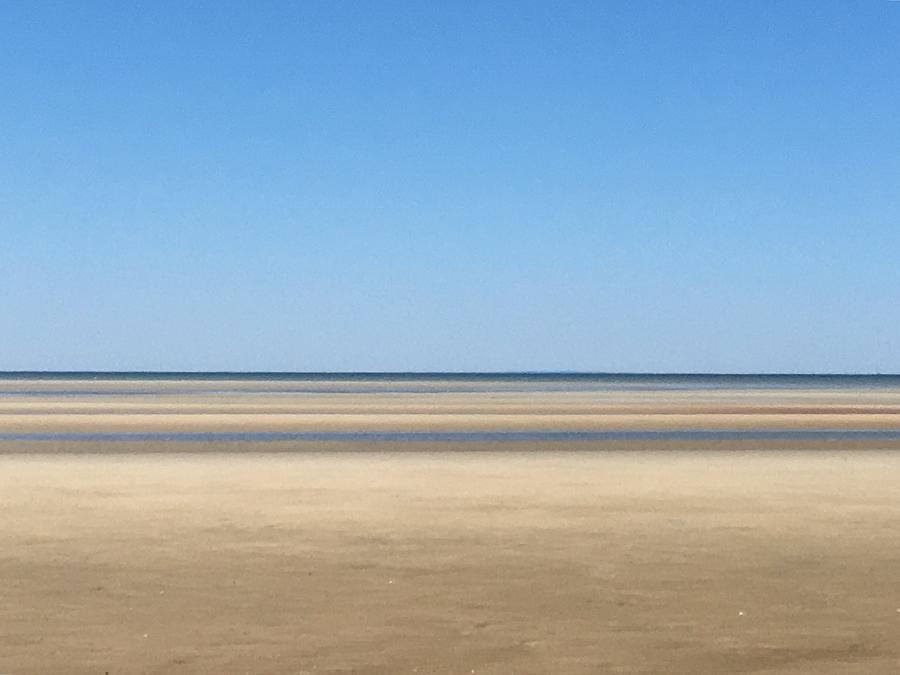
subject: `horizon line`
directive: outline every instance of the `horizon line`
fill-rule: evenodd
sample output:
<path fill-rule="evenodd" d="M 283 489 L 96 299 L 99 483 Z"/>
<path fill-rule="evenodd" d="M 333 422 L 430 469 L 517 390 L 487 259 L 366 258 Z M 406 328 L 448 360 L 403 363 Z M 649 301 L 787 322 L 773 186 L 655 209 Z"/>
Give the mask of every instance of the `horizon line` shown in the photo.
<path fill-rule="evenodd" d="M 103 376 L 122 375 L 155 375 L 159 376 L 192 375 L 321 376 L 437 376 L 441 375 L 458 377 L 471 376 L 567 376 L 590 377 L 625 377 L 630 376 L 653 377 L 820 377 L 899 377 L 900 373 L 851 371 L 835 372 L 785 372 L 763 371 L 727 372 L 711 371 L 609 371 L 569 370 L 418 370 L 405 371 L 385 370 L 318 370 L 304 371 L 276 370 L 29 370 L 0 370 L 0 377 L 16 376 L 81 375 Z"/>

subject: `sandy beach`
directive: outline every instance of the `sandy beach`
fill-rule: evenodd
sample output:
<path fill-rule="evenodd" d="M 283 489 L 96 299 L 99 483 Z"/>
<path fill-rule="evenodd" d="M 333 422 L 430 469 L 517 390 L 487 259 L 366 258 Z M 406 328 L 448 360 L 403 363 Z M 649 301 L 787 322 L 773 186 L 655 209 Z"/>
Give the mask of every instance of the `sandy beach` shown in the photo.
<path fill-rule="evenodd" d="M 236 455 L 7 456 L 0 458 L 0 504 L 5 515 L 0 544 L 0 667 L 8 673 L 472 673 L 895 673 L 900 662 L 900 556 L 899 457 L 890 452 L 824 453 L 557 453 L 255 454 Z"/>
<path fill-rule="evenodd" d="M 549 385 L 443 381 L 335 382 L 324 380 L 296 383 L 273 381 L 159 381 L 150 387 L 146 381 L 84 381 L 5 381 L 0 402 L 0 434 L 53 433 L 282 432 L 549 431 L 632 430 L 879 429 L 900 431 L 900 387 L 858 388 L 748 388 L 607 390 L 578 388 L 578 382 Z"/>
<path fill-rule="evenodd" d="M 531 429 L 775 429 L 893 429 L 900 398 L 894 389 L 603 392 L 599 391 L 284 391 L 284 385 L 165 383 L 145 392 L 141 383 L 15 383 L 0 401 L 0 434 L 23 433 L 0 441 L 0 672 L 19 675 L 51 673 L 358 673 L 366 675 L 482 673 L 781 674 L 896 673 L 900 667 L 900 500 L 900 442 L 895 439 L 642 440 L 477 442 L 304 440 L 242 441 L 158 439 L 26 438 L 29 432 L 75 432 L 216 430 Z"/>

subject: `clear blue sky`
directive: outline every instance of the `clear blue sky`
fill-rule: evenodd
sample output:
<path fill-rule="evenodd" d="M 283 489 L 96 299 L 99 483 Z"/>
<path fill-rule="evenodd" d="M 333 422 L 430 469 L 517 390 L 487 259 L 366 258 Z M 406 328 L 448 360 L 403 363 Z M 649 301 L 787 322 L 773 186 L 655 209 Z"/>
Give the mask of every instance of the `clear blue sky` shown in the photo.
<path fill-rule="evenodd" d="M 0 1 L 0 369 L 806 371 L 900 372 L 900 1 L 710 2 L 22 2 Z"/>

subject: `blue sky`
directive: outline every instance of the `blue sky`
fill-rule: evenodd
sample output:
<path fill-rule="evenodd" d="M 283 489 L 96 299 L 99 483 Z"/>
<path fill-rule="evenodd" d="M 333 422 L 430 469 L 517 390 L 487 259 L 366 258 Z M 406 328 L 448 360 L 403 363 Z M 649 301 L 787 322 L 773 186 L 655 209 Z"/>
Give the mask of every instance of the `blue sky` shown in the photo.
<path fill-rule="evenodd" d="M 686 372 L 900 372 L 900 2 L 468 2 L 464 3 L 318 2 L 0 3 L 0 369 L 375 370 L 572 370 Z"/>

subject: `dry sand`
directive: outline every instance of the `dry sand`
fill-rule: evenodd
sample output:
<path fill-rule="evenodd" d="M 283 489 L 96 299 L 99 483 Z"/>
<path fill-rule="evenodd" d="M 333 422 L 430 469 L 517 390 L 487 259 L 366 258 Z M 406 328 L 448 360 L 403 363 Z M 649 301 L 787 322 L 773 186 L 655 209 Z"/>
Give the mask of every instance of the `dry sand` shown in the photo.
<path fill-rule="evenodd" d="M 900 414 L 722 414 L 575 414 L 444 414 L 428 412 L 398 414 L 235 414 L 99 414 L 0 415 L 0 433 L 56 433 L 135 432 L 139 433 L 292 432 L 462 432 L 538 431 L 707 430 L 822 430 L 900 430 Z"/>
<path fill-rule="evenodd" d="M 635 440 L 475 443 L 450 442 L 326 441 L 17 440 L 8 435 L 0 451 L 0 674 L 238 673 L 483 674 L 896 674 L 900 667 L 900 440 Z M 5 381 L 0 399 L 0 434 L 213 431 L 437 431 L 744 429 L 900 429 L 900 390 L 886 388 L 650 391 L 519 390 L 513 384 L 316 382 L 302 391 L 292 382 Z"/>
<path fill-rule="evenodd" d="M 8 673 L 473 673 L 709 673 L 897 673 L 900 667 L 900 455 L 889 452 L 492 452 L 264 454 L 259 446 L 245 446 L 245 454 L 126 455 L 7 455 L 0 457 L 0 671 Z"/>

